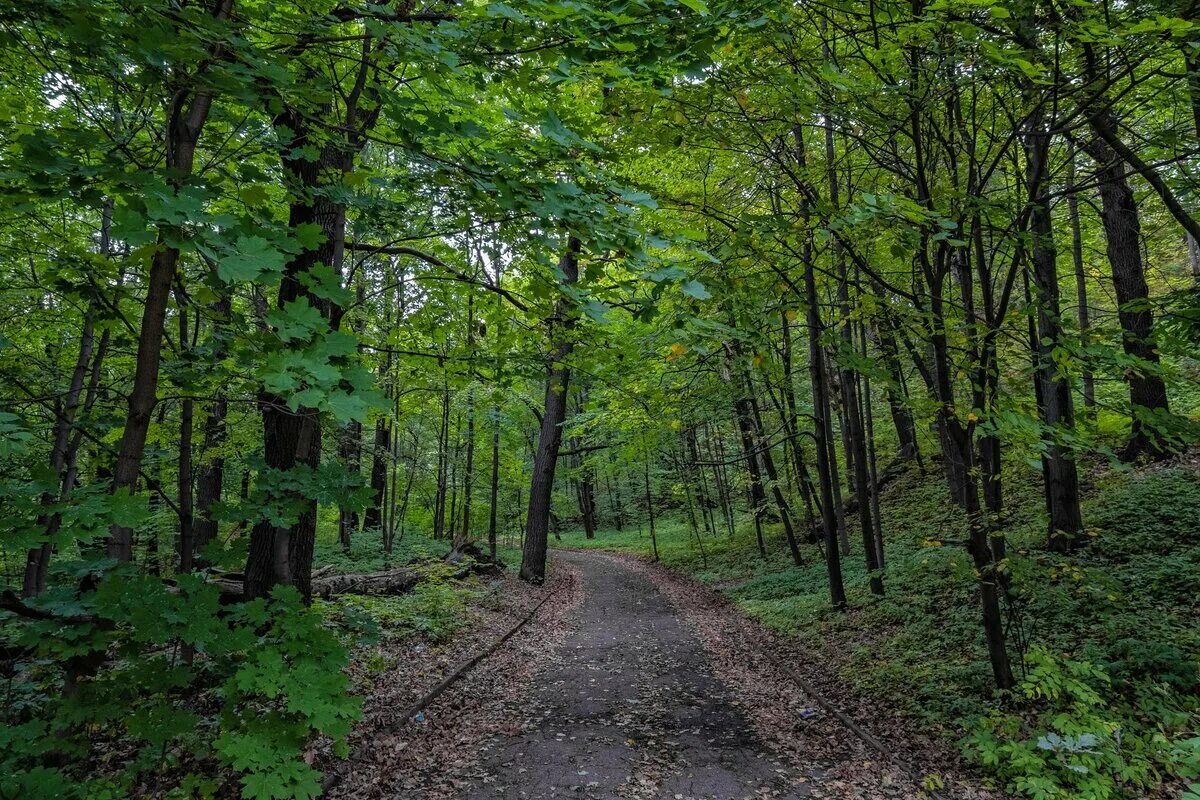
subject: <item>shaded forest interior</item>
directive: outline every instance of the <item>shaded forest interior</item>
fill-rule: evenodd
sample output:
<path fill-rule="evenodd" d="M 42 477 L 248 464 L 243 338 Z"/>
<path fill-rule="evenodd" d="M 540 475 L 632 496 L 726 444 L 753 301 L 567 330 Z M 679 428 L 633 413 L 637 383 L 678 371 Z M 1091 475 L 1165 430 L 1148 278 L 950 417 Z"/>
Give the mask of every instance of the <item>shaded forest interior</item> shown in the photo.
<path fill-rule="evenodd" d="M 632 552 L 716 587 L 748 615 L 801 646 L 854 692 L 917 723 L 963 757 L 982 783 L 1035 800 L 1200 796 L 1200 346 L 1200 10 L 1187 3 L 1064 3 L 1045 0 L 783 4 L 736 1 L 289 3 L 9 0 L 0 15 L 0 454 L 0 798 L 196 797 L 313 798 L 323 791 L 318 746 L 345 757 L 378 638 L 439 643 L 472 628 L 473 608 L 522 581 L 538 588 L 553 576 L 555 547 Z"/>

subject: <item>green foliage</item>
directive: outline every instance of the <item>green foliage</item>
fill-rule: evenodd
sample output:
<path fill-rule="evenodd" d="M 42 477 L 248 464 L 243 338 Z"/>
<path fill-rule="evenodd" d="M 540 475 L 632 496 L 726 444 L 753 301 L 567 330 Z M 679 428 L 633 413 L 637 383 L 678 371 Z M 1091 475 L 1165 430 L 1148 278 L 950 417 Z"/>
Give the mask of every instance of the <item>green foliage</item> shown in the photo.
<path fill-rule="evenodd" d="M 1030 705 L 1019 712 L 993 711 L 975 724 L 975 731 L 965 742 L 966 751 L 1016 791 L 1035 800 L 1103 800 L 1129 796 L 1155 787 L 1163 774 L 1177 773 L 1181 767 L 1175 762 L 1179 752 L 1156 724 L 1142 724 L 1137 716 L 1108 705 L 1112 690 L 1111 678 L 1104 669 L 1092 663 L 1058 657 L 1041 647 L 1032 647 L 1026 655 L 1026 675 L 1016 691 Z"/>
<path fill-rule="evenodd" d="M 4 645 L 26 654 L 17 680 L 10 684 L 4 720 L 1 795 L 37 798 L 103 797 L 102 785 L 122 796 L 137 785 L 161 783 L 164 792 L 180 780 L 194 785 L 219 762 L 239 774 L 247 798 L 310 798 L 316 796 L 320 775 L 303 760 L 309 740 L 318 733 L 342 742 L 358 712 L 341 669 L 347 662 L 348 652 L 317 610 L 307 608 L 291 587 L 279 587 L 272 596 L 224 610 L 215 588 L 197 576 L 180 576 L 174 591 L 157 579 L 121 567 L 98 572 L 95 565 L 80 565 L 80 574 L 101 576 L 96 589 L 77 595 L 60 590 L 40 597 L 35 606 L 56 618 L 6 624 Z M 96 769 L 96 759 L 107 753 L 108 768 Z"/>
<path fill-rule="evenodd" d="M 441 642 L 468 622 L 466 610 L 471 591 L 443 577 L 432 575 L 420 583 L 410 592 L 396 596 L 348 596 L 337 601 L 337 611 L 345 621 L 384 638 L 407 638 L 413 636 L 422 636 L 434 642 Z"/>

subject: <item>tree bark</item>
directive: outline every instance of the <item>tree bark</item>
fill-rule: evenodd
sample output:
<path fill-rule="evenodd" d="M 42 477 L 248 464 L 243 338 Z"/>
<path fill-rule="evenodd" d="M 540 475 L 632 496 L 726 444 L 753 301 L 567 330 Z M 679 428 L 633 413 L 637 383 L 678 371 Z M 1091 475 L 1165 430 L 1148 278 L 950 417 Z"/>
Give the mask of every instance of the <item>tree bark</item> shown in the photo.
<path fill-rule="evenodd" d="M 1063 343 L 1056 254 L 1046 177 L 1050 134 L 1040 131 L 1041 119 L 1035 119 L 1029 123 L 1025 144 L 1029 192 L 1031 203 L 1030 226 L 1033 242 L 1030 259 L 1037 309 L 1037 367 L 1035 379 L 1039 384 L 1042 397 L 1042 420 L 1047 430 L 1044 435 L 1046 471 L 1044 477 L 1049 515 L 1048 548 L 1054 551 L 1067 551 L 1077 547 L 1083 542 L 1077 471 L 1073 455 L 1059 442 L 1059 429 L 1070 430 L 1075 425 L 1070 381 L 1060 371 L 1054 360 L 1054 350 Z"/>
<path fill-rule="evenodd" d="M 1102 208 L 1101 219 L 1106 238 L 1106 249 L 1118 306 L 1118 317 L 1122 331 L 1122 345 L 1125 353 L 1138 361 L 1139 365 L 1125 370 L 1125 377 L 1129 387 L 1132 421 L 1130 438 L 1123 455 L 1129 461 L 1143 454 L 1158 457 L 1169 456 L 1169 449 L 1148 419 L 1169 409 L 1165 384 L 1158 372 L 1160 359 L 1154 343 L 1153 319 L 1141 250 L 1141 227 L 1135 196 L 1126 176 L 1125 165 L 1098 136 L 1083 146 L 1096 162 Z M 1104 126 L 1109 135 L 1116 136 L 1116 121 L 1110 112 L 1091 116 L 1093 130 Z"/>
<path fill-rule="evenodd" d="M 204 460 L 197 471 L 196 482 L 196 517 L 193 523 L 194 551 L 199 552 L 217 538 L 218 523 L 213 514 L 213 506 L 221 500 L 224 477 L 224 456 L 221 451 L 226 440 L 226 420 L 228 412 L 228 401 L 222 388 L 217 387 L 204 424 L 203 454 Z M 228 331 L 227 327 L 232 310 L 231 299 L 228 292 L 222 291 L 221 295 L 212 305 L 214 321 L 211 332 L 214 361 L 222 360 L 226 355 Z"/>
<path fill-rule="evenodd" d="M 571 336 L 577 315 L 564 297 L 555 302 L 554 312 L 547 322 L 550 344 L 542 419 L 533 463 L 520 578 L 535 584 L 544 583 L 551 501 L 556 465 L 562 439 L 562 425 L 565 420 L 567 394 L 570 378 L 570 368 L 566 362 L 574 348 Z M 580 240 L 573 235 L 568 237 L 566 249 L 558 263 L 566 285 L 575 285 L 579 279 Z"/>
<path fill-rule="evenodd" d="M 139 476 L 152 414 L 157 402 L 157 389 L 167 305 L 170 297 L 180 252 L 171 242 L 184 234 L 177 226 L 163 226 L 159 231 L 157 248 L 152 258 L 138 337 L 133 384 L 128 397 L 126 417 L 111 484 L 113 493 L 135 491 Z M 173 192 L 178 193 L 193 172 L 196 147 L 209 115 L 213 95 L 208 90 L 180 88 L 169 103 L 166 136 L 166 165 L 170 175 L 168 182 Z M 118 561 L 131 562 L 133 554 L 133 530 L 127 527 L 115 525 L 111 528 L 106 547 L 107 556 Z M 221 0 L 214 12 L 216 19 L 228 19 L 233 0 Z"/>

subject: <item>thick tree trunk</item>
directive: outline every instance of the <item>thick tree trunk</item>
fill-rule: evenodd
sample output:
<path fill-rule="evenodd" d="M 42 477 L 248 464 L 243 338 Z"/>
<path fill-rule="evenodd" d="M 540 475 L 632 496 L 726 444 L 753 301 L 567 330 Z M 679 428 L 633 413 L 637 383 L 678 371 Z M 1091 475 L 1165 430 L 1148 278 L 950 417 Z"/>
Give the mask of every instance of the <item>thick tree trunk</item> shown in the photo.
<path fill-rule="evenodd" d="M 1129 386 L 1132 423 L 1131 437 L 1123 455 L 1129 460 L 1144 454 L 1159 457 L 1167 456 L 1170 452 L 1153 427 L 1147 427 L 1147 419 L 1168 410 L 1168 402 L 1165 384 L 1158 372 L 1159 356 L 1154 343 L 1153 320 L 1141 251 L 1141 227 L 1135 197 L 1127 179 L 1124 165 L 1101 138 L 1096 138 L 1084 145 L 1098 166 L 1097 174 L 1102 205 L 1101 218 L 1106 237 L 1107 253 L 1118 306 L 1124 352 L 1144 365 L 1125 370 L 1125 378 Z M 1093 129 L 1106 125 L 1108 134 L 1115 136 L 1117 126 L 1114 118 L 1108 113 L 1092 116 Z"/>
<path fill-rule="evenodd" d="M 539 585 L 544 582 L 551 500 L 556 466 L 562 439 L 562 425 L 565 420 L 567 394 L 570 378 L 570 369 L 566 362 L 574 348 L 571 337 L 576 315 L 566 299 L 556 301 L 554 313 L 548 322 L 550 349 L 544 399 L 544 409 L 533 463 L 520 578 Z M 574 236 L 569 236 L 565 251 L 559 261 L 565 284 L 572 285 L 579 281 L 579 256 L 582 242 Z"/>
<path fill-rule="evenodd" d="M 293 584 L 306 599 L 311 595 L 311 575 L 317 516 L 317 503 L 302 495 L 292 498 L 303 506 L 294 524 L 281 526 L 264 519 L 256 523 L 251 533 L 250 550 L 244 575 L 244 596 L 254 598 L 267 595 L 275 584 Z M 300 253 L 286 266 L 276 305 L 281 309 L 301 300 L 318 310 L 333 330 L 340 325 L 342 309 L 327 299 L 310 294 L 301 280 L 318 264 L 329 264 L 339 274 L 344 254 L 346 209 L 320 193 L 311 198 L 295 201 L 289 211 L 289 228 L 316 225 L 326 237 L 317 249 Z M 304 406 L 292 411 L 286 399 L 264 389 L 260 394 L 259 405 L 263 423 L 264 459 L 268 470 L 284 474 L 299 466 L 316 470 L 321 459 L 321 425 L 318 411 Z M 329 145 L 317 161 L 307 161 L 301 156 L 284 156 L 284 167 L 296 185 L 317 188 L 333 174 L 349 172 L 352 156 Z M 288 152 L 299 154 L 308 140 L 308 123 L 289 113 L 277 122 L 291 131 L 296 147 Z"/>

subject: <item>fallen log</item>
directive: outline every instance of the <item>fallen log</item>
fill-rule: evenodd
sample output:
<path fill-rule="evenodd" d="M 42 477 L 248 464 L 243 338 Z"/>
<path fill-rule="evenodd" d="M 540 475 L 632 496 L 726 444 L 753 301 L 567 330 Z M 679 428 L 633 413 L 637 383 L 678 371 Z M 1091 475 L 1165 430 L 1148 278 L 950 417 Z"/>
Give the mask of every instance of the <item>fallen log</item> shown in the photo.
<path fill-rule="evenodd" d="M 454 565 L 463 564 L 472 574 L 485 575 L 492 575 L 503 574 L 505 565 L 498 557 L 494 560 L 477 545 L 472 542 L 466 542 L 454 546 L 443 559 L 444 563 Z"/>
<path fill-rule="evenodd" d="M 312 580 L 312 595 L 326 599 L 341 594 L 384 595 L 401 594 L 409 591 L 428 575 L 430 571 L 407 567 L 386 571 L 373 573 L 332 575 Z"/>

